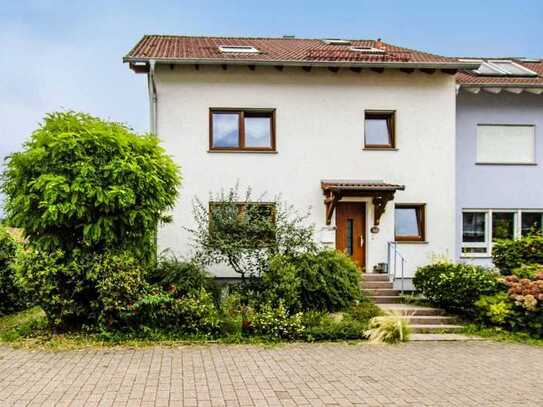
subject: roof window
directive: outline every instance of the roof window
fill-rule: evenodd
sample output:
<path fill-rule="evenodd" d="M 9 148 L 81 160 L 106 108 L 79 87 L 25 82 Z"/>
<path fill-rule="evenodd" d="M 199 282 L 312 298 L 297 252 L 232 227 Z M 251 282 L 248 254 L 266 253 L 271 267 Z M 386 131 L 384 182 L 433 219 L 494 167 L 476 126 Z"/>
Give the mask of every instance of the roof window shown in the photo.
<path fill-rule="evenodd" d="M 358 46 L 356 47 L 351 47 L 350 50 L 354 52 L 358 52 L 374 54 L 380 54 L 385 53 L 385 50 L 373 47 L 366 47 Z"/>
<path fill-rule="evenodd" d="M 219 51 L 223 53 L 259 53 L 260 51 L 256 48 L 252 46 L 236 45 L 222 45 L 218 47 Z"/>
<path fill-rule="evenodd" d="M 481 76 L 498 76 L 521 77 L 526 77 L 537 76 L 537 73 L 521 65 L 510 60 L 464 60 L 462 61 L 476 62 L 480 62 L 481 64 L 478 69 L 474 70 L 475 73 Z"/>
<path fill-rule="evenodd" d="M 340 39 L 324 39 L 322 40 L 325 44 L 330 45 L 351 45 L 351 41 L 350 40 Z"/>

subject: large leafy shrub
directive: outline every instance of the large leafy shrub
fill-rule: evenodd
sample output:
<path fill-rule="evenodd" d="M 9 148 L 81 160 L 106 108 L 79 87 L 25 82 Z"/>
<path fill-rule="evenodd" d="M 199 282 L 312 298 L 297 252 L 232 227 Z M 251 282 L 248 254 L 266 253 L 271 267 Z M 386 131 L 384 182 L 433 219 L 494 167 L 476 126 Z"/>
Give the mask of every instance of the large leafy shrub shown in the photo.
<path fill-rule="evenodd" d="M 243 194 L 239 192 L 239 187 L 235 186 L 226 192 L 222 191 L 210 196 L 211 205 L 197 199 L 194 203 L 195 228 L 189 229 L 192 234 L 196 251 L 195 256 L 203 265 L 226 263 L 245 280 L 246 277 L 257 276 L 267 269 L 269 258 L 276 254 L 288 255 L 316 250 L 313 238 L 313 227 L 305 224 L 308 214 L 302 215 L 297 214 L 292 207 L 282 202 L 277 198 L 265 201 L 263 197 L 253 198 L 250 188 Z"/>
<path fill-rule="evenodd" d="M 27 306 L 26 298 L 24 293 L 18 285 L 16 281 L 13 265 L 19 245 L 15 238 L 9 233 L 6 227 L 0 224 L 0 316 L 12 313 L 21 310 Z"/>
<path fill-rule="evenodd" d="M 220 329 L 220 319 L 212 298 L 204 289 L 179 298 L 170 293 L 155 289 L 130 306 L 127 315 L 131 327 L 138 329 L 156 329 L 180 332 L 187 334 L 217 334 Z"/>
<path fill-rule="evenodd" d="M 539 235 L 530 235 L 514 240 L 500 240 L 494 243 L 492 254 L 494 264 L 500 271 L 501 275 L 508 275 L 512 274 L 513 270 L 523 265 L 538 264 L 543 264 L 543 236 Z"/>
<path fill-rule="evenodd" d="M 166 211 L 175 204 L 178 184 L 180 179 L 176 165 L 160 146 L 157 138 L 151 135 L 138 135 L 123 124 L 107 121 L 81 113 L 68 112 L 48 114 L 43 123 L 25 144 L 23 151 L 12 154 L 7 158 L 1 190 L 6 194 L 5 214 L 10 224 L 23 230 L 33 247 L 51 251 L 58 249 L 69 252 L 75 249 L 93 252 L 128 249 L 141 257 L 152 258 L 157 222 L 167 220 Z"/>
<path fill-rule="evenodd" d="M 481 295 L 489 295 L 494 294 L 497 290 L 497 275 L 492 270 L 479 266 L 460 263 L 456 264 L 444 261 L 440 261 L 417 269 L 413 282 L 416 289 L 417 293 L 422 294 L 428 301 L 437 306 L 450 310 L 463 313 L 472 313 L 474 304 Z"/>
<path fill-rule="evenodd" d="M 16 264 L 18 282 L 31 297 L 34 303 L 42 307 L 51 326 L 62 329 L 79 328 L 84 325 L 94 325 L 101 323 L 109 327 L 122 326 L 121 315 L 145 290 L 144 272 L 139 261 L 128 252 L 95 254 L 86 252 L 73 251 L 69 253 L 58 250 L 51 252 L 31 249 L 20 252 Z"/>
<path fill-rule="evenodd" d="M 346 309 L 361 299 L 360 282 L 360 272 L 355 263 L 346 255 L 335 250 L 324 250 L 317 252 L 307 252 L 294 255 L 276 255 L 270 260 L 269 269 L 262 274 L 262 279 L 264 294 L 269 301 L 273 302 L 280 298 L 284 301 L 285 306 L 292 312 L 311 310 L 316 310 L 333 312 Z"/>

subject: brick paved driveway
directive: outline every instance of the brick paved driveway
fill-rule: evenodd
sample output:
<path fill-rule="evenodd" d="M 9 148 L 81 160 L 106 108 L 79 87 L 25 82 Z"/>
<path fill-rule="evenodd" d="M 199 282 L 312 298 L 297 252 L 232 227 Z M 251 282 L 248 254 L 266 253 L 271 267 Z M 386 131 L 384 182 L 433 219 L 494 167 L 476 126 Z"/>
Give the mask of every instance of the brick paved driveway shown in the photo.
<path fill-rule="evenodd" d="M 411 343 L 395 346 L 332 344 L 295 344 L 275 347 L 210 345 L 172 348 L 118 349 L 51 352 L 17 350 L 0 346 L 0 406 L 31 405 L 74 406 L 82 405 L 217 406 L 242 405 L 268 406 L 351 405 L 376 406 L 512 406 L 543 405 L 543 348 L 487 342 L 457 342 L 453 343 Z"/>

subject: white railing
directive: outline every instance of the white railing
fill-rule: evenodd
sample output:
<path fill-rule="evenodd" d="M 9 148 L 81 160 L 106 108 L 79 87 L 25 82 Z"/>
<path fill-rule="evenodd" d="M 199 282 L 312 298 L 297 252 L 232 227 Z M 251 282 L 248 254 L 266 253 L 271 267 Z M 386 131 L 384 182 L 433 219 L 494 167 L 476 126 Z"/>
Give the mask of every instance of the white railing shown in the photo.
<path fill-rule="evenodd" d="M 387 270 L 389 277 L 390 281 L 394 284 L 395 280 L 399 277 L 401 279 L 400 284 L 400 290 L 402 295 L 404 292 L 404 275 L 405 263 L 407 262 L 400 252 L 397 249 L 397 242 L 388 242 L 387 247 Z"/>

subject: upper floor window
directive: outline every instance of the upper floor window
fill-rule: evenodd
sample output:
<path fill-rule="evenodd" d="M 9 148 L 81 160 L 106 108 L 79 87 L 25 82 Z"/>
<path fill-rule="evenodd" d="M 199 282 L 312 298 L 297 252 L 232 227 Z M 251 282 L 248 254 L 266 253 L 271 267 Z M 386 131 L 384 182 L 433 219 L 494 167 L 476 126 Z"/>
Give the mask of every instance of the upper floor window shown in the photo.
<path fill-rule="evenodd" d="M 395 241 L 425 241 L 425 204 L 397 204 L 395 207 Z"/>
<path fill-rule="evenodd" d="M 210 151 L 275 151 L 276 147 L 275 140 L 275 110 L 251 109 L 210 109 Z"/>
<path fill-rule="evenodd" d="M 535 164 L 535 127 L 532 125 L 477 125 L 477 163 L 482 164 Z"/>
<path fill-rule="evenodd" d="M 364 146 L 368 149 L 395 149 L 395 111 L 365 111 L 364 130 Z"/>

